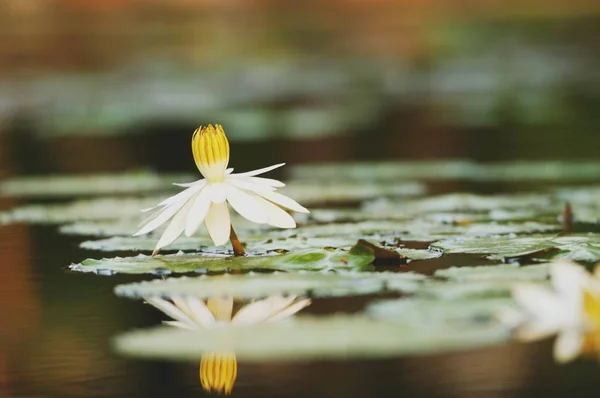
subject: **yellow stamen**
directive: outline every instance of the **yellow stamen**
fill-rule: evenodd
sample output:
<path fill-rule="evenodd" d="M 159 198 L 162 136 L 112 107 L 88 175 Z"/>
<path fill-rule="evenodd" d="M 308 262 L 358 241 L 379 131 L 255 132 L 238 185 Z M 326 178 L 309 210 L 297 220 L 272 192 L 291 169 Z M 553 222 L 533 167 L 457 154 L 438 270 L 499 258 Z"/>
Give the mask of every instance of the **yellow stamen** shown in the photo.
<path fill-rule="evenodd" d="M 194 131 L 192 139 L 192 150 L 195 162 L 201 173 L 208 179 L 212 181 L 222 181 L 224 177 L 224 173 L 228 163 L 230 150 L 228 140 L 221 125 L 216 124 L 198 128 Z"/>
<path fill-rule="evenodd" d="M 237 361 L 234 353 L 207 353 L 202 356 L 199 371 L 201 384 L 204 390 L 210 392 L 215 392 L 221 394 L 230 395 L 232 391 L 237 375 Z"/>

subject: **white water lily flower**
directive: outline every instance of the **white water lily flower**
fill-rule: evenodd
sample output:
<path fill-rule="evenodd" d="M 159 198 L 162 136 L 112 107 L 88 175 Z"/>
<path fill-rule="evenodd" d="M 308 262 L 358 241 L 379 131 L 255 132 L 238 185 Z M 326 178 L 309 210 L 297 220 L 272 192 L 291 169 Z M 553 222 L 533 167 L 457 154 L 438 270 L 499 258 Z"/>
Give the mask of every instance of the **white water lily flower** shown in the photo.
<path fill-rule="evenodd" d="M 232 174 L 233 169 L 227 169 L 230 153 L 228 140 L 221 125 L 209 125 L 195 130 L 192 139 L 192 152 L 197 167 L 204 178 L 192 183 L 176 184 L 187 189 L 167 199 L 150 209 L 144 210 L 152 212 L 135 236 L 146 234 L 156 229 L 165 223 L 171 221 L 156 246 L 154 254 L 177 239 L 183 232 L 188 237 L 193 235 L 204 223 L 213 242 L 218 246 L 225 244 L 229 240 L 231 227 L 229 205 L 243 217 L 253 222 L 281 228 L 296 228 L 296 222 L 282 207 L 296 212 L 309 213 L 307 209 L 290 198 L 279 193 L 275 190 L 286 185 L 279 181 L 255 176 L 282 167 L 284 163 L 244 173 Z"/>
<path fill-rule="evenodd" d="M 527 341 L 535 340 L 558 334 L 554 347 L 554 356 L 557 361 L 563 363 L 572 360 L 582 352 L 587 335 L 591 332 L 597 331 L 600 324 L 600 287 L 597 279 L 592 277 L 583 267 L 568 261 L 560 261 L 549 264 L 549 269 L 552 288 L 531 284 L 518 284 L 513 290 L 513 296 L 517 303 L 523 311 L 520 321 L 520 326 L 517 330 L 517 338 Z"/>

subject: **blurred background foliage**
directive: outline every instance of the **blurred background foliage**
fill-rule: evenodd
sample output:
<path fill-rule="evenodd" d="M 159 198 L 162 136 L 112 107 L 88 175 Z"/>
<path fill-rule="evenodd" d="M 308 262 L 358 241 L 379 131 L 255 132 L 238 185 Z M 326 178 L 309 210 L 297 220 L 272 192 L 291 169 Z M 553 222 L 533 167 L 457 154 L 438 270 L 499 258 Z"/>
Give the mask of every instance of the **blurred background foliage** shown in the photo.
<path fill-rule="evenodd" d="M 128 165 L 173 169 L 189 169 L 187 140 L 197 124 L 221 122 L 235 145 L 249 149 L 241 166 L 254 166 L 254 160 L 282 151 L 290 162 L 394 158 L 469 157 L 481 160 L 504 158 L 582 158 L 595 156 L 599 124 L 594 112 L 600 102 L 600 2 L 589 0 L 554 1 L 390 0 L 287 1 L 95 0 L 4 0 L 0 21 L 0 140 L 15 147 L 12 164 L 20 172 L 119 170 Z M 22 156 L 34 157 L 35 161 L 22 162 Z M 43 144 L 30 144 L 42 136 Z M 110 161 L 100 154 L 111 153 Z"/>

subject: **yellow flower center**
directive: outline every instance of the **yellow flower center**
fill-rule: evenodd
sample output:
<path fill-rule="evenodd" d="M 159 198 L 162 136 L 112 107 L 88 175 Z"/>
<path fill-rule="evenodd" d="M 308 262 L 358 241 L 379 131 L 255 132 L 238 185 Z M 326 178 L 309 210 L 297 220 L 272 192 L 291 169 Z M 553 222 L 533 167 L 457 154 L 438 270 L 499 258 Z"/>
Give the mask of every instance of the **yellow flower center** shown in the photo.
<path fill-rule="evenodd" d="M 226 169 L 228 164 L 230 151 L 229 147 L 229 143 L 222 126 L 217 124 L 197 128 L 194 132 L 192 138 L 192 150 L 195 162 L 199 170 L 205 178 L 211 182 L 223 181 Z"/>
<path fill-rule="evenodd" d="M 199 369 L 201 383 L 204 390 L 210 392 L 215 392 L 221 394 L 230 395 L 232 391 L 237 375 L 237 361 L 234 353 L 209 353 L 202 356 Z"/>
<path fill-rule="evenodd" d="M 583 292 L 583 304 L 585 316 L 588 323 L 592 330 L 600 331 L 600 292 L 596 291 L 592 291 L 586 288 Z"/>

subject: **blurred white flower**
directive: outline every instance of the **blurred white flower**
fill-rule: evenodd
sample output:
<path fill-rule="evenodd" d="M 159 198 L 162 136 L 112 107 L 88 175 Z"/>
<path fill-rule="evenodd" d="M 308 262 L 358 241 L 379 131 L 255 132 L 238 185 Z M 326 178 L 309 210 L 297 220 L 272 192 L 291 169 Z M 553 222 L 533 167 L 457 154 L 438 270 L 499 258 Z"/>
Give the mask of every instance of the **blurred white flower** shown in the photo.
<path fill-rule="evenodd" d="M 209 125 L 195 130 L 192 139 L 192 150 L 195 163 L 204 178 L 192 183 L 182 184 L 174 184 L 187 189 L 167 199 L 151 209 L 142 210 L 152 212 L 135 236 L 146 234 L 171 221 L 157 244 L 153 254 L 173 242 L 183 233 L 188 237 L 193 235 L 204 222 L 213 243 L 218 246 L 224 244 L 230 239 L 231 223 L 228 205 L 245 218 L 253 222 L 281 228 L 296 228 L 296 223 L 292 216 L 285 211 L 281 207 L 298 212 L 309 213 L 307 209 L 288 197 L 276 192 L 276 189 L 285 185 L 279 181 L 255 176 L 285 165 L 283 163 L 241 174 L 231 174 L 234 169 L 227 169 L 229 158 L 229 143 L 221 125 Z"/>
<path fill-rule="evenodd" d="M 568 261 L 560 261 L 549 264 L 549 270 L 552 288 L 533 284 L 517 284 L 512 291 L 513 296 L 520 308 L 520 312 L 503 312 L 500 317 L 506 322 L 518 327 L 516 331 L 516 337 L 521 340 L 528 341 L 540 339 L 557 334 L 554 346 L 554 356 L 557 362 L 564 363 L 572 360 L 583 353 L 587 336 L 600 332 L 600 285 L 599 280 L 588 273 L 584 267 Z"/>

